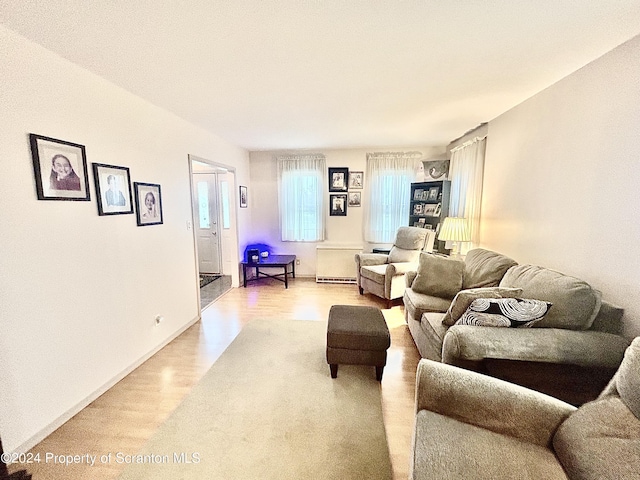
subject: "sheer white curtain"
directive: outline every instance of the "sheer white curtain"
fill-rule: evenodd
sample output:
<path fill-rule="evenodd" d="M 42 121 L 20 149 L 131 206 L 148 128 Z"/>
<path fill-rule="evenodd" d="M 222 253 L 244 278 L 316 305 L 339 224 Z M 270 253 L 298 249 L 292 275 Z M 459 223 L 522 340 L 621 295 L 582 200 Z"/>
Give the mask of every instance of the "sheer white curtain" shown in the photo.
<path fill-rule="evenodd" d="M 364 240 L 373 243 L 392 243 L 397 230 L 400 226 L 407 225 L 409 213 L 410 195 L 410 185 L 415 180 L 416 170 L 422 155 L 418 152 L 388 152 L 367 154 L 367 187 L 364 205 Z"/>
<path fill-rule="evenodd" d="M 486 136 L 482 138 L 477 137 L 455 148 L 451 152 L 450 176 L 451 180 L 451 192 L 449 210 L 449 216 L 466 218 L 472 241 L 463 244 L 462 254 L 479 244 L 480 222 L 480 213 L 482 194 L 484 163 L 486 144 Z"/>
<path fill-rule="evenodd" d="M 278 191 L 281 233 L 281 241 L 323 241 L 325 237 L 324 213 L 325 209 L 324 201 L 326 164 L 325 156 L 320 154 L 303 154 L 299 155 L 278 156 Z"/>

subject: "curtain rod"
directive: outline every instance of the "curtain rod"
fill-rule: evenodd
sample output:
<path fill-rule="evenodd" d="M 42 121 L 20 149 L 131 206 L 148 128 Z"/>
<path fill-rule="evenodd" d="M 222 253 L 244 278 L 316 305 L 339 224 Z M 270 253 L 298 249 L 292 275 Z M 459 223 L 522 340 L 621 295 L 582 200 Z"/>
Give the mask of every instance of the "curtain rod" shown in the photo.
<path fill-rule="evenodd" d="M 474 143 L 484 139 L 488 136 L 486 135 L 485 135 L 481 137 L 477 136 L 472 139 L 467 141 L 460 145 L 450 150 L 451 153 L 466 147 Z"/>

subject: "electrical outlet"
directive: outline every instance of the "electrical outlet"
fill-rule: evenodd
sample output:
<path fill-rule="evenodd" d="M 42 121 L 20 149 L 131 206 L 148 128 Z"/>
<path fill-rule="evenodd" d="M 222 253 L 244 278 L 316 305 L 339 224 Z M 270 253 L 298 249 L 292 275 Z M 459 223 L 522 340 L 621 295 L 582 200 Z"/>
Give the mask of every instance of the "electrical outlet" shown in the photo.
<path fill-rule="evenodd" d="M 298 259 L 296 259 L 296 265 L 300 265 L 300 260 Z"/>
<path fill-rule="evenodd" d="M 161 315 L 157 315 L 155 318 L 155 325 L 158 326 L 164 319 L 165 318 Z"/>

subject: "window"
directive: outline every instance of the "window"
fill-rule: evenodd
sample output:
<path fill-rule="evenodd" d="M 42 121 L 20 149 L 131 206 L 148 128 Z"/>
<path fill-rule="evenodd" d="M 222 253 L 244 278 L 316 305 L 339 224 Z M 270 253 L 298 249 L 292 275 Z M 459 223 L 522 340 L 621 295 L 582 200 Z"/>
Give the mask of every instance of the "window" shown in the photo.
<path fill-rule="evenodd" d="M 288 155 L 278 157 L 278 171 L 279 205 L 282 241 L 323 241 L 325 236 L 324 217 L 324 182 L 326 167 L 325 155 Z"/>
<path fill-rule="evenodd" d="M 415 180 L 417 163 L 422 155 L 418 152 L 401 153 L 383 153 L 367 154 L 367 168 L 368 188 L 366 192 L 367 199 L 365 203 L 364 222 L 364 237 L 367 242 L 376 243 L 393 243 L 397 229 L 401 226 L 407 225 L 409 212 L 411 182 Z"/>

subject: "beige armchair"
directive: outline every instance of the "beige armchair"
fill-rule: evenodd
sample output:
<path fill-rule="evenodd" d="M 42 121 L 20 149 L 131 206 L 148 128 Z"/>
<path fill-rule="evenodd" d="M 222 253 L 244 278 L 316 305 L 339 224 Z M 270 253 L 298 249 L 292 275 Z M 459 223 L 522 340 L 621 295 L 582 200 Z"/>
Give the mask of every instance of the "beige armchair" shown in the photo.
<path fill-rule="evenodd" d="M 401 227 L 397 230 L 393 246 L 388 254 L 359 253 L 355 255 L 357 271 L 356 276 L 360 294 L 366 291 L 387 300 L 389 307 L 393 300 L 403 296 L 405 288 L 404 274 L 408 271 L 416 270 L 421 251 L 432 251 L 435 239 L 435 231 L 414 227 Z"/>

